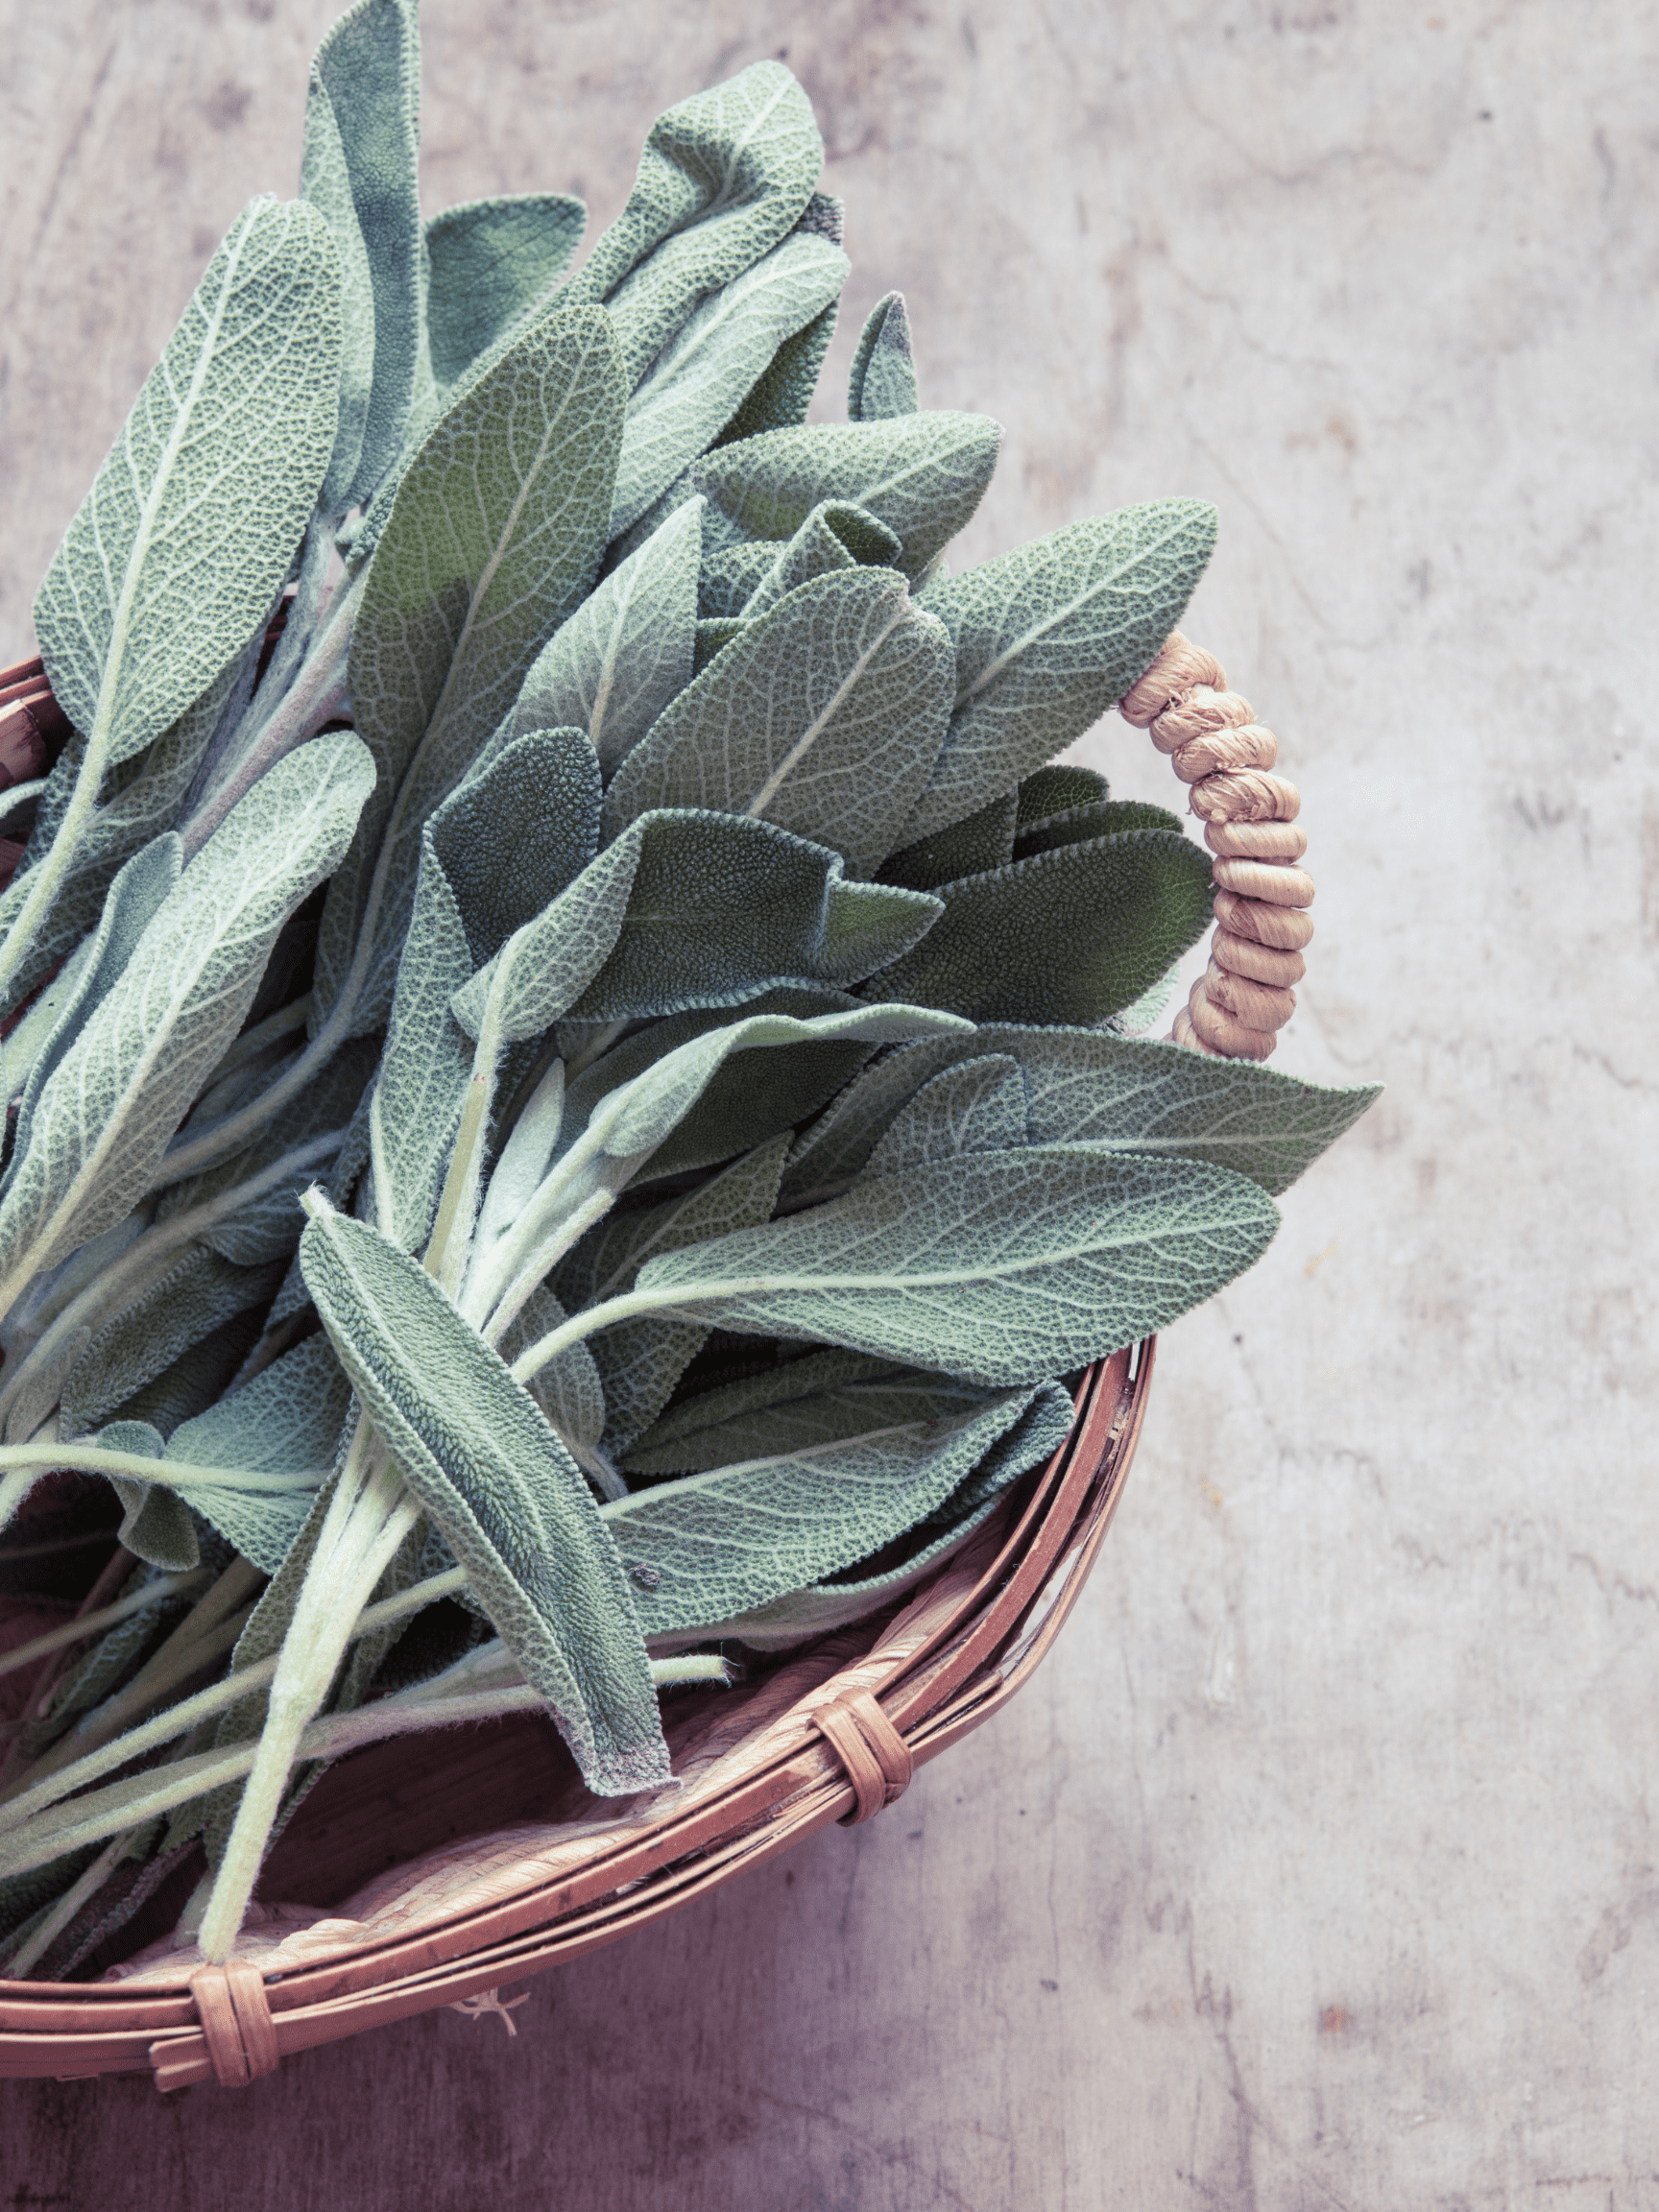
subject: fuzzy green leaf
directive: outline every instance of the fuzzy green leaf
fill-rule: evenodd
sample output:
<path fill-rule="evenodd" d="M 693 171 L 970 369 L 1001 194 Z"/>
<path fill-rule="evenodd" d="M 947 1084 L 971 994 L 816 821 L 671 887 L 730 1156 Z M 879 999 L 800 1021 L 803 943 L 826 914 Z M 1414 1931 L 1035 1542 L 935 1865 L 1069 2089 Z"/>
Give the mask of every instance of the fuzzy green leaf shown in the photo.
<path fill-rule="evenodd" d="M 409 417 L 422 347 L 424 252 L 418 187 L 420 52 L 415 0 L 359 0 L 326 33 L 315 58 L 314 78 L 328 99 L 366 265 L 373 303 L 372 380 L 355 466 L 339 489 L 338 507 L 347 508 L 370 494 L 398 455 Z"/>
<path fill-rule="evenodd" d="M 613 339 L 602 314 L 559 308 L 532 326 L 439 422 L 401 480 L 370 570 L 351 642 L 350 686 L 357 729 L 374 756 L 378 781 L 349 854 L 329 891 L 317 955 L 317 1021 L 335 1004 L 363 938 L 369 948 L 352 1026 L 362 1032 L 386 1020 L 427 816 L 452 791 L 509 710 L 543 641 L 588 593 L 604 545 L 625 396 Z"/>
<path fill-rule="evenodd" d="M 1203 931 L 1211 913 L 1210 856 L 1178 832 L 1140 830 L 1070 845 L 940 888 L 946 911 L 923 944 L 881 974 L 880 990 L 920 1003 L 941 1005 L 976 1021 L 1094 1024 L 1138 998 Z"/>
<path fill-rule="evenodd" d="M 581 238 L 587 212 L 581 201 L 562 195 L 527 194 L 482 199 L 451 206 L 427 223 L 425 235 L 430 263 L 427 313 L 432 374 L 441 393 L 458 384 L 469 370 L 549 295 L 569 265 Z"/>
<path fill-rule="evenodd" d="M 1014 856 L 1017 794 L 1010 792 L 993 801 L 980 810 L 890 855 L 878 872 L 878 879 L 926 890 L 936 890 L 962 878 L 1001 868 Z"/>
<path fill-rule="evenodd" d="M 812 511 L 756 587 L 741 613 L 751 620 L 767 612 L 796 588 L 821 575 L 861 567 L 895 567 L 900 565 L 902 550 L 897 536 L 866 510 L 846 502 L 824 502 Z"/>
<path fill-rule="evenodd" d="M 655 1485 L 601 1509 L 636 1580 L 637 1616 L 648 1636 L 682 1631 L 748 1611 L 868 1557 L 938 1508 L 1032 1403 L 1031 1390 L 1007 1391 L 965 1412 L 937 1382 L 927 1411 L 907 1421 L 839 1439 L 803 1446 Z M 1063 1439 L 1071 1410 L 1062 1392 L 1051 1426 Z"/>
<path fill-rule="evenodd" d="M 1286 1190 L 1378 1096 L 1378 1086 L 1324 1089 L 1249 1062 L 1210 1059 L 1163 1043 L 1135 1042 L 1082 1030 L 995 1025 L 961 1036 L 923 1041 L 883 1056 L 854 1081 L 797 1144 L 784 1177 L 783 1197 L 794 1204 L 837 1190 L 865 1167 L 878 1140 L 904 1104 L 943 1070 L 981 1054 L 1009 1054 L 1023 1070 L 1029 1140 L 1040 1144 L 1087 1140 L 1096 1147 L 1151 1158 L 1190 1159 L 1235 1169 L 1273 1195 Z"/>
<path fill-rule="evenodd" d="M 250 1472 L 288 1475 L 327 1468 L 334 1460 L 351 1407 L 351 1387 L 326 1335 L 320 1333 L 304 1339 L 240 1389 L 175 1431 L 165 1449 L 165 1456 L 185 1465 L 240 1467 Z M 189 1503 L 266 1575 L 276 1574 L 314 1502 L 315 1492 L 303 1490 L 270 1495 L 215 1485 L 191 1485 Z"/>
<path fill-rule="evenodd" d="M 188 1248 L 170 1270 L 95 1334 L 67 1376 L 61 1391 L 60 1434 L 70 1441 L 113 1412 L 145 1384 L 167 1369 L 181 1354 L 215 1332 L 234 1314 L 267 1305 L 281 1282 L 285 1262 L 240 1266 L 200 1244 Z"/>
<path fill-rule="evenodd" d="M 1028 1382 L 1085 1363 L 1158 1330 L 1216 1290 L 1260 1256 L 1278 1222 L 1272 1203 L 1244 1177 L 1195 1163 L 1119 1159 L 1073 1143 L 962 1155 L 895 1176 L 867 1175 L 848 1194 L 820 1208 L 653 1261 L 641 1271 L 634 1296 L 658 1300 L 678 1317 L 844 1344 L 992 1384 Z"/>
<path fill-rule="evenodd" d="M 1148 803 L 1100 800 L 1058 811 L 1016 833 L 1013 857 L 1021 861 L 1040 853 L 1136 830 L 1157 830 L 1183 837 L 1186 830 L 1180 818 L 1169 810 Z"/>
<path fill-rule="evenodd" d="M 286 757 L 233 808 L 156 911 L 123 972 L 39 1093 L 31 1142 L 0 1203 L 0 1251 L 9 1277 L 44 1268 L 122 1217 L 147 1188 L 182 1113 L 240 1026 L 279 927 L 312 886 L 331 871 L 349 838 L 372 779 L 373 765 L 355 736 L 342 732 L 315 739 Z"/>
<path fill-rule="evenodd" d="M 629 529 L 711 442 L 771 362 L 781 344 L 814 320 L 838 295 L 848 272 L 847 257 L 821 237 L 794 234 L 705 299 L 644 373 L 630 398 L 611 524 L 613 538 Z"/>
<path fill-rule="evenodd" d="M 637 180 L 620 218 L 603 234 L 565 291 L 566 300 L 606 304 L 614 321 L 632 388 L 705 297 L 742 274 L 789 232 L 813 194 L 824 153 L 809 102 L 788 69 L 767 60 L 669 109 L 654 124 L 642 152 Z"/>
<path fill-rule="evenodd" d="M 1000 426 L 983 416 L 927 412 L 879 422 L 808 426 L 773 432 L 714 451 L 691 470 L 690 489 L 706 495 L 711 510 L 704 541 L 709 547 L 753 539 L 790 540 L 816 506 L 825 501 L 848 501 L 868 510 L 900 539 L 904 571 L 914 579 L 972 517 L 994 470 L 1001 435 Z"/>
<path fill-rule="evenodd" d="M 316 499 L 325 516 L 341 516 L 355 500 L 354 484 L 364 442 L 373 386 L 375 356 L 375 307 L 373 272 L 356 207 L 345 142 L 330 96 L 314 63 L 307 97 L 300 194 L 326 220 L 339 256 L 341 272 L 342 345 L 335 440 L 325 477 Z"/>
<path fill-rule="evenodd" d="M 1070 763 L 1061 763 L 1038 769 L 1020 782 L 1017 791 L 1016 832 L 1022 832 L 1064 812 L 1109 798 L 1107 779 L 1095 771 Z"/>
<path fill-rule="evenodd" d="M 863 328 L 851 371 L 848 408 L 851 420 L 869 421 L 917 413 L 919 401 L 911 340 L 903 294 L 894 291 L 878 301 Z"/>
<path fill-rule="evenodd" d="M 409 1482 L 467 1572 L 470 1587 L 534 1686 L 546 1697 L 589 1788 L 599 1794 L 620 1794 L 665 1784 L 670 1774 L 648 1665 L 620 1559 L 579 1470 L 538 1407 L 420 1266 L 367 1226 L 327 1211 L 308 1223 L 301 1251 L 307 1285 L 352 1383 Z"/>
<path fill-rule="evenodd" d="M 554 634 L 524 679 L 510 725 L 515 735 L 531 729 L 585 729 L 607 777 L 613 772 L 691 677 L 703 502 L 698 498 L 676 510 L 657 532 L 613 572 Z"/>
<path fill-rule="evenodd" d="M 200 1564 L 201 1554 L 197 1530 L 186 1504 L 164 1487 L 133 1478 L 114 1478 L 111 1482 L 125 1509 L 118 1541 L 148 1564 L 167 1574 L 189 1573 Z M 127 1419 L 108 1423 L 96 1441 L 107 1449 L 159 1457 L 164 1447 L 160 1435 L 147 1421 Z"/>
<path fill-rule="evenodd" d="M 902 1176 L 914 1167 L 965 1153 L 1012 1149 L 1028 1142 L 1024 1083 L 1019 1062 L 1007 1054 L 986 1054 L 945 1070 L 925 1084 L 881 1135 L 870 1156 L 867 1168 L 871 1174 Z"/>
<path fill-rule="evenodd" d="M 948 624 L 957 657 L 957 698 L 949 737 L 903 837 L 910 843 L 975 811 L 1080 736 L 1144 672 L 1178 621 L 1214 548 L 1216 524 L 1214 508 L 1196 500 L 1172 500 L 1121 509 L 1105 517 L 1082 521 L 953 577 L 929 591 L 926 605 Z"/>
<path fill-rule="evenodd" d="M 931 769 L 950 711 L 952 663 L 943 627 L 911 606 L 902 577 L 885 568 L 851 568 L 805 583 L 743 633 L 672 705 L 625 762 L 606 795 L 603 829 L 610 837 L 649 808 L 700 806 L 768 821 L 841 852 L 856 876 L 878 864 Z"/>

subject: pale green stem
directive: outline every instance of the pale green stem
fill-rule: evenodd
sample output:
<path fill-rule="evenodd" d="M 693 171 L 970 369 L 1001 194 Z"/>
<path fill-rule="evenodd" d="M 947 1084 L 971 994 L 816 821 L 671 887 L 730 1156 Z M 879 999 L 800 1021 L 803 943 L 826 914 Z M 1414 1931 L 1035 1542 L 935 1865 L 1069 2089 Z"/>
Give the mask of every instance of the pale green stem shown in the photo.
<path fill-rule="evenodd" d="M 189 1574 L 163 1576 L 113 1603 L 71 1621 L 0 1656 L 0 1676 L 22 1668 L 54 1652 L 100 1634 L 123 1621 L 172 1597 L 197 1591 L 206 1583 L 206 1570 L 197 1570 Z"/>
<path fill-rule="evenodd" d="M 45 788 L 48 779 L 41 778 L 9 786 L 0 799 L 0 827 L 24 805 L 39 797 Z"/>
<path fill-rule="evenodd" d="M 122 1829 L 84 1872 L 12 1959 L 6 1972 L 13 1980 L 27 1980 L 34 1966 L 84 1904 L 94 1894 L 145 1823 L 140 1823 Z"/>
<path fill-rule="evenodd" d="M 306 1141 L 246 1180 L 148 1228 L 125 1249 L 118 1261 L 88 1284 L 57 1315 L 0 1392 L 0 1419 L 14 1402 L 26 1382 L 77 1330 L 109 1310 L 116 1299 L 156 1280 L 165 1261 L 205 1230 L 338 1152 L 346 1133 L 336 1130 Z M 36 1271 L 31 1253 L 13 1270 L 0 1289 L 0 1312 L 6 1312 Z"/>
<path fill-rule="evenodd" d="M 127 1779 L 45 1815 L 26 1833 L 0 1841 L 0 1875 L 20 1872 L 166 1812 L 248 1774 L 244 1807 L 253 1788 L 253 1772 L 266 1755 L 263 1737 L 259 1742 L 216 1748 Z M 546 1710 L 542 1695 L 525 1683 L 481 1688 L 462 1686 L 443 1695 L 429 1682 L 349 1713 L 316 1719 L 294 1733 L 290 1754 L 294 1763 L 331 1758 L 387 1737 L 525 1711 Z M 694 1682 L 728 1684 L 731 1672 L 718 1655 L 695 1654 L 651 1662 L 652 1682 L 661 1687 Z M 212 1960 L 217 1940 L 233 1944 L 239 1922 L 222 1938 L 215 1908 L 222 1898 L 225 1874 L 223 1864 L 201 1920 L 201 1948 Z"/>
<path fill-rule="evenodd" d="M 538 1285 L 544 1280 L 558 1261 L 614 1205 L 615 1193 L 607 1188 L 593 1191 L 541 1245 L 534 1249 L 493 1309 L 482 1333 L 493 1346 L 497 1344 Z"/>
<path fill-rule="evenodd" d="M 355 1622 L 387 1566 L 422 1510 L 405 1492 L 401 1475 L 373 1442 L 366 1415 L 355 1435 L 297 1601 L 267 1696 L 267 1717 L 202 1928 L 202 1949 L 210 1960 L 228 1959 L 246 1911 L 301 1740 L 326 1695 Z"/>
<path fill-rule="evenodd" d="M 42 1810 L 222 1713 L 270 1681 L 278 1663 L 274 1655 L 238 1670 L 144 1723 L 42 1779 L 32 1774 L 10 1801 L 0 1800 L 0 1833 L 25 1825 Z M 417 1584 L 405 1592 L 364 1609 L 353 1626 L 350 1643 L 465 1588 L 464 1571 L 453 1569 Z"/>
<path fill-rule="evenodd" d="M 521 1382 L 526 1382 L 569 1346 L 605 1328 L 638 1314 L 672 1310 L 682 1317 L 696 1319 L 685 1310 L 709 1299 L 737 1295 L 774 1286 L 775 1279 L 747 1278 L 698 1286 L 694 1293 L 682 1288 L 636 1290 L 581 1311 L 527 1348 L 511 1366 L 511 1374 Z"/>

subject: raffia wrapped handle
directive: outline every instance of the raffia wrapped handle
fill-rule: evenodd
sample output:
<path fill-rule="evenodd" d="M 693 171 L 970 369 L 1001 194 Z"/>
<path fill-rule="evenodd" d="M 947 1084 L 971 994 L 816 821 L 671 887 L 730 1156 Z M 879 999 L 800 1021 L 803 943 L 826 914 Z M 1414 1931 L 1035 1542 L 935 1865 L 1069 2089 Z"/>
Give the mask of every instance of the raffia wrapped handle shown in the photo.
<path fill-rule="evenodd" d="M 1278 744 L 1272 733 L 1255 722 L 1250 703 L 1227 689 L 1225 671 L 1213 656 L 1176 630 L 1153 663 L 1119 703 L 1119 712 L 1133 725 L 1145 729 L 1190 788 L 1190 808 L 1205 825 L 1205 839 L 1214 854 L 1215 929 L 1209 967 L 1175 1018 L 1171 1035 L 1181 1045 L 1216 1056 L 1266 1059 L 1296 1004 L 1292 986 L 1306 972 L 1302 954 L 1314 927 L 1306 910 L 1315 896 L 1312 879 L 1300 865 L 1308 840 L 1296 823 L 1301 798 L 1294 784 L 1274 774 Z"/>

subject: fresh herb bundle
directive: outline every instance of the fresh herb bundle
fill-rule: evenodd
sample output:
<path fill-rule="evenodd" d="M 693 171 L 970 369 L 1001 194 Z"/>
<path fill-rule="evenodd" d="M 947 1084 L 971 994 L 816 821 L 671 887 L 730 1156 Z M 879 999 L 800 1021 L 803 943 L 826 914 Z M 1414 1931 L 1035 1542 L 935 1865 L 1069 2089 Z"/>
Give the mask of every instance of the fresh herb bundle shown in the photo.
<path fill-rule="evenodd" d="M 1048 764 L 1149 666 L 1211 552 L 1214 512 L 1185 499 L 1120 510 L 951 577 L 943 557 L 990 481 L 1000 433 L 985 417 L 920 409 L 902 297 L 878 304 L 857 346 L 845 425 L 805 422 L 848 270 L 810 107 L 786 68 L 763 61 L 658 121 L 625 211 L 571 275 L 584 210 L 557 195 L 484 200 L 420 219 L 413 0 L 360 0 L 325 39 L 312 74 L 300 200 L 251 204 L 219 252 L 47 574 L 36 613 L 44 662 L 74 733 L 37 790 L 23 863 L 0 902 L 8 1156 L 0 1200 L 0 1525 L 56 1470 L 107 1476 L 140 1567 L 22 1742 L 28 1763 L 0 1808 L 0 1925 L 13 1972 L 28 1972 L 123 1860 L 154 1863 L 203 1833 L 212 1871 L 192 1911 L 209 1959 L 229 1954 L 269 1839 L 323 1760 L 368 1736 L 535 1705 L 550 1709 L 591 1791 L 610 1796 L 669 1782 L 657 1694 L 665 1680 L 724 1678 L 721 1644 L 780 1648 L 889 1602 L 963 1541 L 1069 1429 L 1065 1373 L 1168 1323 L 1258 1258 L 1281 1190 L 1369 1101 L 1143 1039 L 1166 977 L 1210 916 L 1209 858 L 1161 808 L 1113 802 L 1094 772 Z"/>

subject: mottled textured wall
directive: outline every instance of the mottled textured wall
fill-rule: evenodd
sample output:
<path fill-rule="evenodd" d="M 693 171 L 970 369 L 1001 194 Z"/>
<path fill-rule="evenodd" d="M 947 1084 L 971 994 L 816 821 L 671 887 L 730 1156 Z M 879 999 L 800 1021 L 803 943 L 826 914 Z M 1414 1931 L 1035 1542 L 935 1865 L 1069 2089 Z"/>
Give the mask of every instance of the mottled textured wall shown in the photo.
<path fill-rule="evenodd" d="M 764 53 L 783 53 L 818 103 L 854 267 L 829 401 L 866 307 L 893 284 L 909 296 L 927 401 L 991 411 L 1009 427 L 1000 473 L 961 551 L 972 558 L 1122 500 L 1184 492 L 1219 503 L 1221 546 L 1190 621 L 1281 735 L 1321 885 L 1309 981 L 1276 1064 L 1321 1078 L 1386 1080 L 1382 1105 L 1286 1203 L 1284 1232 L 1257 1272 L 1166 1338 L 1146 1442 L 1094 1582 L 1044 1676 L 872 1829 L 828 1835 L 656 1932 L 538 1984 L 516 2039 L 445 2013 L 297 2061 L 237 2100 L 123 2082 L 3 2089 L 6 2182 L 30 2206 L 556 2205 L 636 2212 L 1541 2206 L 1616 2212 L 1659 2203 L 1653 1710 L 1659 1541 L 1653 1488 L 1654 954 L 1659 942 L 1659 757 L 1653 733 L 1655 35 L 1642 6 L 1092 3 L 427 0 L 428 205 L 499 189 L 575 188 L 607 219 L 658 108 Z M 32 584 L 219 233 L 251 192 L 293 190 L 306 59 L 327 5 L 7 0 L 6 312 L 0 324 L 0 656 L 23 649 Z M 1117 721 L 1081 746 L 1127 796 L 1166 797 L 1166 765 Z"/>

